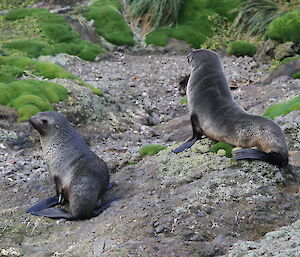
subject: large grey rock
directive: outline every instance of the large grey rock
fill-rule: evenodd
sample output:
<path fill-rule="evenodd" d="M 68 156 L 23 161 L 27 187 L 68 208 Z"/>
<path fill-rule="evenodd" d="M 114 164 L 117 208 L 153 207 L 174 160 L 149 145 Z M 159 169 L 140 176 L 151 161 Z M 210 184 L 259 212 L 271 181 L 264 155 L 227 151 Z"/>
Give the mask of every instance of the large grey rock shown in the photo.
<path fill-rule="evenodd" d="M 234 245 L 234 247 L 228 252 L 227 257 L 254 257 L 265 256 L 288 257 L 295 257 L 300 256 L 300 219 L 289 226 L 283 227 L 272 232 L 267 233 L 259 242 L 247 241 L 240 241 Z"/>

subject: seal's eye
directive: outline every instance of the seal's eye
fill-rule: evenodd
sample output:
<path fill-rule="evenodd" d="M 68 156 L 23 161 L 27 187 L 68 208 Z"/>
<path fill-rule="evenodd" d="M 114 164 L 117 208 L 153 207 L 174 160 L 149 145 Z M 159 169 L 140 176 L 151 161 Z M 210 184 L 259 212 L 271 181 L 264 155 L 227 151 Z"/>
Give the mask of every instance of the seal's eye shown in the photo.
<path fill-rule="evenodd" d="M 48 121 L 44 119 L 42 119 L 42 122 L 44 125 L 48 124 Z"/>

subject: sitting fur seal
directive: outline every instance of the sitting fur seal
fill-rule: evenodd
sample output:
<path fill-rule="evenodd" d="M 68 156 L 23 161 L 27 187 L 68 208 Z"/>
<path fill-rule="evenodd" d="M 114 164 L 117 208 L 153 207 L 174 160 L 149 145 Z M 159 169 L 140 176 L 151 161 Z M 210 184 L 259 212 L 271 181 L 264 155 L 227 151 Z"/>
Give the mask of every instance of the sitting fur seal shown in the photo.
<path fill-rule="evenodd" d="M 192 69 L 191 75 L 188 81 L 187 91 L 188 103 L 193 131 L 193 137 L 173 151 L 176 153 L 180 152 L 190 147 L 199 139 L 204 135 L 216 141 L 224 141 L 235 146 L 246 147 L 251 147 L 255 146 L 259 149 L 244 149 L 233 152 L 233 159 L 237 160 L 244 159 L 256 159 L 265 161 L 280 166 L 284 167 L 288 165 L 288 149 L 284 133 L 278 125 L 269 119 L 260 116 L 252 115 L 247 112 L 234 100 L 229 87 L 218 55 L 211 50 L 193 50 L 187 57 L 188 62 Z"/>
<path fill-rule="evenodd" d="M 57 195 L 44 200 L 26 211 L 34 215 L 44 216 L 52 218 L 64 218 L 70 220 L 84 219 L 96 216 L 106 208 L 104 205 L 101 206 L 103 194 L 107 191 L 109 182 L 109 171 L 106 163 L 90 150 L 83 138 L 79 135 L 62 114 L 52 111 L 41 112 L 31 118 L 30 122 L 35 129 L 39 132 L 45 160 L 49 170 L 55 182 Z M 49 208 L 65 202 L 69 202 L 69 212 L 58 208 Z"/>

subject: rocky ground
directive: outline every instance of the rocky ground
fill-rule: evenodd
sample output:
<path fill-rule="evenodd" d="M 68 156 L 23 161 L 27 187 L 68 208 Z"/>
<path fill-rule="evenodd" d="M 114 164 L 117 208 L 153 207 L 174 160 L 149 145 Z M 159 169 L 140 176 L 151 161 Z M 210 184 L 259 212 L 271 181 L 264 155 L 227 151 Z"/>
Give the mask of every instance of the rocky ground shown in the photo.
<path fill-rule="evenodd" d="M 209 152 L 212 141 L 206 138 L 198 142 L 190 149 L 177 155 L 169 152 L 192 134 L 186 106 L 179 103 L 182 98 L 179 93 L 178 79 L 189 72 L 185 56 L 156 54 L 132 55 L 116 52 L 97 62 L 85 62 L 71 57 L 64 64 L 67 69 L 89 83 L 104 90 L 104 96 L 95 96 L 85 87 L 70 81 L 60 80 L 71 92 L 68 100 L 56 106 L 57 110 L 63 112 L 87 141 L 95 152 L 108 163 L 111 171 L 111 180 L 118 183 L 107 195 L 107 199 L 119 197 L 110 207 L 97 217 L 83 221 L 52 220 L 33 216 L 25 213 L 26 209 L 55 191 L 44 164 L 37 134 L 27 123 L 18 124 L 13 121 L 16 115 L 12 110 L 3 109 L 0 118 L 0 182 L 1 188 L 0 215 L 0 256 L 222 256 L 300 256 L 299 230 L 300 206 L 299 183 L 285 180 L 277 167 L 258 161 L 249 161 L 234 162 L 227 158 Z M 224 69 L 232 86 L 237 88 L 232 91 L 237 101 L 251 113 L 261 115 L 270 104 L 288 100 L 299 94 L 300 82 L 286 77 L 280 77 L 270 84 L 262 86 L 258 83 L 268 72 L 264 66 L 260 66 L 250 57 L 239 58 L 223 56 Z M 300 128 L 299 111 L 280 117 L 276 120 L 285 131 L 289 143 L 291 162 L 297 175 L 300 171 Z M 166 144 L 167 149 L 154 156 L 142 158 L 138 152 L 140 147 L 150 143 Z"/>

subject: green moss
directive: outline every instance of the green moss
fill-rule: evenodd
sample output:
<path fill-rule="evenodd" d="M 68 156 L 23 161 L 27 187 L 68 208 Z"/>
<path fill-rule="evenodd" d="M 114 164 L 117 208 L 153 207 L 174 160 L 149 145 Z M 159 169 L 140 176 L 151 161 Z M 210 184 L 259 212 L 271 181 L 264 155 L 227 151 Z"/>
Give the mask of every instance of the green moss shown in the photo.
<path fill-rule="evenodd" d="M 114 44 L 119 45 L 134 45 L 134 41 L 132 33 L 129 27 L 126 23 L 121 13 L 121 7 L 120 3 L 116 0 L 96 0 L 92 5 L 88 7 L 87 12 L 83 15 L 89 20 L 94 20 L 94 25 L 98 34 L 102 36 L 108 41 Z"/>
<path fill-rule="evenodd" d="M 228 47 L 228 54 L 238 56 L 246 56 L 244 55 L 252 56 L 256 53 L 257 49 L 256 48 L 253 44 L 243 41 L 238 41 L 236 42 L 231 42 Z"/>
<path fill-rule="evenodd" d="M 226 157 L 231 158 L 232 158 L 232 152 L 233 146 L 225 142 L 220 142 L 216 143 L 216 144 L 212 146 L 211 151 L 211 152 L 216 153 L 219 151 L 217 150 L 224 149 L 226 152 Z"/>
<path fill-rule="evenodd" d="M 269 107 L 263 115 L 264 116 L 268 118 L 273 119 L 277 116 L 284 115 L 282 114 L 287 114 L 292 111 L 296 110 L 300 110 L 300 96 L 298 96 L 289 101 L 288 102 L 275 104 Z"/>
<path fill-rule="evenodd" d="M 267 31 L 267 35 L 269 38 L 283 42 L 291 41 L 296 43 L 300 43 L 300 9 L 299 9 L 287 13 L 284 15 L 272 21 L 269 26 Z"/>
<path fill-rule="evenodd" d="M 27 95 L 22 95 L 19 97 L 15 99 L 8 104 L 9 107 L 13 107 L 17 109 L 18 109 L 25 105 L 32 105 L 36 106 L 39 110 L 44 111 L 53 109 L 49 101 L 38 96 L 29 94 Z"/>
<path fill-rule="evenodd" d="M 157 144 L 150 144 L 148 145 L 147 145 L 141 148 L 139 152 L 141 156 L 151 155 L 155 155 L 156 154 L 160 151 L 166 149 L 166 146 L 161 145 Z"/>
<path fill-rule="evenodd" d="M 4 10 L 9 9 L 26 7 L 27 6 L 35 3 L 39 1 L 35 0 L 5 0 L 1 0 L 0 6 L 0 10 Z"/>
<path fill-rule="evenodd" d="M 181 105 L 186 104 L 188 103 L 188 99 L 189 98 L 185 97 L 180 100 L 180 104 L 183 104 Z"/>
<path fill-rule="evenodd" d="M 97 55 L 104 51 L 97 45 L 93 44 L 89 41 L 81 40 L 77 34 L 72 29 L 62 16 L 51 13 L 45 9 L 32 8 L 30 9 L 19 9 L 13 10 L 4 16 L 7 21 L 13 22 L 18 22 L 28 17 L 32 17 L 35 20 L 29 23 L 37 24 L 38 29 L 33 30 L 31 36 L 27 34 L 26 39 L 13 40 L 6 34 L 7 39 L 2 41 L 7 49 L 19 51 L 25 55 L 31 57 L 37 57 L 41 55 L 54 55 L 58 53 L 66 53 L 78 56 L 81 58 L 89 61 L 94 60 Z M 28 30 L 31 28 L 25 28 L 24 34 Z M 23 34 L 21 30 L 19 34 Z"/>
<path fill-rule="evenodd" d="M 67 98 L 68 93 L 66 89 L 60 85 L 49 82 L 30 79 L 26 80 L 21 80 L 17 81 L 4 85 L 0 86 L 0 104 L 7 105 L 7 106 L 17 108 L 19 115 L 18 121 L 26 120 L 35 114 L 41 111 L 52 110 L 50 103 L 58 102 Z"/>
<path fill-rule="evenodd" d="M 19 50 L 25 53 L 27 55 L 25 56 L 36 58 L 42 55 L 53 55 L 55 54 L 54 49 L 49 46 L 49 44 L 42 42 L 38 40 L 17 40 L 4 44 L 4 47 L 10 49 L 14 49 Z"/>
<path fill-rule="evenodd" d="M 284 58 L 281 62 L 280 60 L 279 64 L 285 64 L 291 61 L 300 59 L 300 55 L 296 55 L 295 56 Z"/>
<path fill-rule="evenodd" d="M 296 73 L 292 76 L 294 79 L 300 79 L 300 72 Z"/>
<path fill-rule="evenodd" d="M 38 107 L 33 104 L 25 104 L 27 105 L 20 106 L 18 110 L 18 113 L 19 117 L 17 121 L 23 121 L 28 120 L 33 116 L 41 111 Z M 48 109 L 51 110 L 53 109 Z"/>
<path fill-rule="evenodd" d="M 145 40 L 146 43 L 148 44 L 152 44 L 160 46 L 165 46 L 167 43 L 169 36 L 170 32 L 167 30 L 162 29 L 158 29 L 148 34 Z"/>
<path fill-rule="evenodd" d="M 26 57 L 8 56 L 0 56 L 0 71 L 7 72 L 5 73 L 10 74 L 15 77 L 22 75 L 24 71 L 32 73 L 33 75 L 40 76 L 50 79 L 57 78 L 65 78 L 81 80 L 74 75 L 66 71 L 65 69 L 58 65 L 50 63 L 44 63 L 36 61 Z M 0 78 L 0 81 L 4 82 L 6 81 L 2 81 Z"/>
<path fill-rule="evenodd" d="M 7 20 L 13 20 L 22 19 L 26 17 L 34 14 L 45 14 L 47 11 L 45 9 L 37 8 L 18 8 L 20 9 L 15 9 L 11 11 L 6 14 L 5 14 L 4 18 Z"/>
<path fill-rule="evenodd" d="M 27 57 L 7 56 L 0 56 L 0 82 L 7 83 L 14 81 L 16 78 L 21 76 L 25 71 L 31 73 L 32 75 L 39 76 L 50 79 L 58 78 L 62 78 L 76 80 L 80 81 L 84 85 L 88 87 L 92 90 L 94 94 L 103 95 L 103 91 L 90 85 L 74 75 L 70 73 L 60 66 L 55 64 L 49 63 L 40 62 L 31 59 Z"/>

